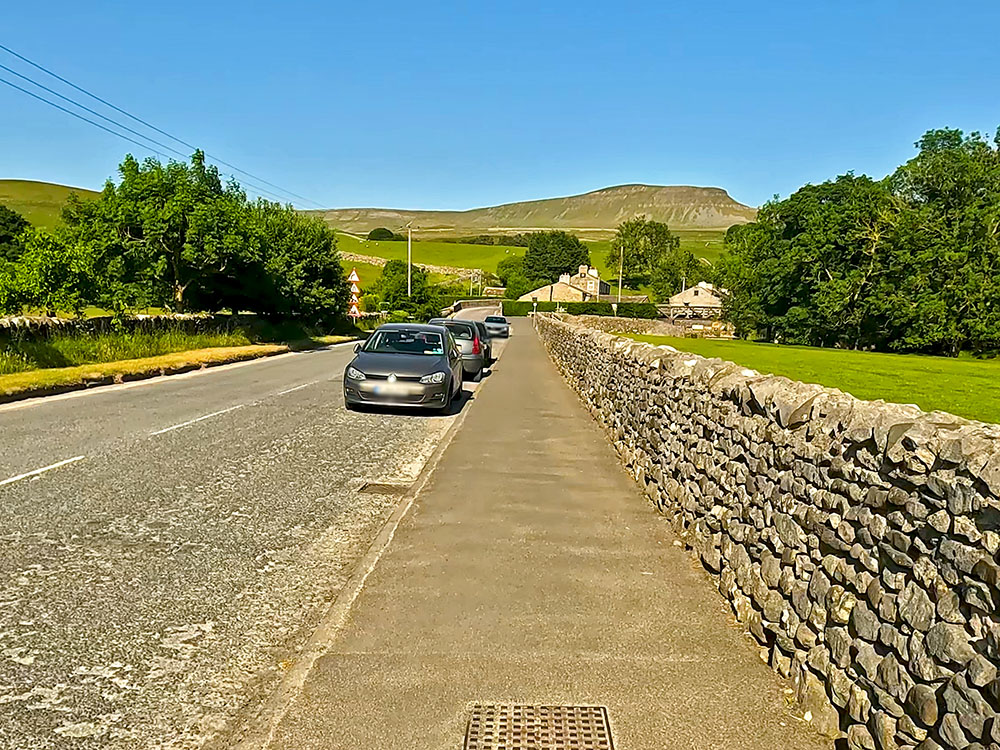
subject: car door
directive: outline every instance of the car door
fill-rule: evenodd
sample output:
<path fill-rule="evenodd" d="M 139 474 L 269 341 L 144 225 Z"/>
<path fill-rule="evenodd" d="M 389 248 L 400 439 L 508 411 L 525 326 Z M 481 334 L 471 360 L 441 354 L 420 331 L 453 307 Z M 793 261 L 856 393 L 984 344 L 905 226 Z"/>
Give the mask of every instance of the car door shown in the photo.
<path fill-rule="evenodd" d="M 447 330 L 447 347 L 450 369 L 452 374 L 453 382 L 461 383 L 463 380 L 463 371 L 461 357 L 461 350 L 457 342 L 451 332 Z"/>

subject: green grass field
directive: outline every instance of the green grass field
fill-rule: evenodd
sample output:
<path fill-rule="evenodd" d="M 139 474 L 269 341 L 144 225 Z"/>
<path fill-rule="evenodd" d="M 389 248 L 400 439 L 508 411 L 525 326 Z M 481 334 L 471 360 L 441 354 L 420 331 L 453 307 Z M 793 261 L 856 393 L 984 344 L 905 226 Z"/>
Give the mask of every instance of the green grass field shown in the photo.
<path fill-rule="evenodd" d="M 862 399 L 915 404 L 926 410 L 940 410 L 979 421 L 1000 423 L 1000 390 L 995 386 L 1000 379 L 1000 360 L 982 360 L 971 357 L 950 358 L 914 355 L 901 355 L 755 343 L 751 342 L 635 335 L 631 338 L 653 344 L 666 345 L 704 356 L 722 358 L 762 372 L 781 375 L 794 379 L 840 389 Z"/>
<path fill-rule="evenodd" d="M 465 268 L 479 268 L 494 272 L 499 261 L 512 255 L 523 255 L 526 248 L 518 247 L 482 245 L 419 240 L 413 242 L 413 262 L 417 263 Z M 363 240 L 348 234 L 338 233 L 338 246 L 341 251 L 390 259 L 406 260 L 406 242 L 382 242 Z M 723 247 L 724 232 L 692 230 L 680 230 L 675 233 L 680 237 L 682 247 L 689 247 L 696 256 L 713 263 L 720 255 Z M 585 241 L 590 250 L 591 263 L 598 268 L 602 278 L 613 284 L 617 281 L 617 267 L 612 267 L 605 261 L 611 240 Z M 367 271 L 362 271 L 362 265 L 358 263 L 358 271 L 362 278 L 364 287 L 380 275 L 379 268 L 367 265 Z M 652 293 L 649 288 L 625 289 L 626 293 Z M 437 281 L 447 280 L 442 276 Z M 345 262 L 346 270 L 350 264 Z"/>
<path fill-rule="evenodd" d="M 498 262 L 511 254 L 522 255 L 526 248 L 486 245 L 481 245 L 419 240 L 412 243 L 412 262 L 423 264 L 449 266 L 459 268 L 479 268 L 490 271 L 495 271 Z M 350 235 L 338 233 L 337 237 L 338 247 L 341 251 L 384 258 L 405 260 L 407 256 L 407 242 L 401 242 L 360 240 Z"/>
<path fill-rule="evenodd" d="M 88 190 L 76 189 L 48 183 L 23 180 L 10 180 L 2 179 L 0 183 L 0 203 L 19 213 L 34 225 L 44 228 L 52 228 L 60 223 L 62 208 L 70 193 L 75 192 L 82 197 L 96 197 L 97 193 Z"/>

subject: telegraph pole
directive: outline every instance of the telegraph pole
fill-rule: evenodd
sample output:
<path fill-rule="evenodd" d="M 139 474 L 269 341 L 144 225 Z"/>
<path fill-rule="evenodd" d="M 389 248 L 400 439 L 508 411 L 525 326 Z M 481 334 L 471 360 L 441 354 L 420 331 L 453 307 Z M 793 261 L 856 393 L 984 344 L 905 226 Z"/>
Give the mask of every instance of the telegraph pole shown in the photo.
<path fill-rule="evenodd" d="M 620 263 L 619 272 L 618 289 L 617 302 L 621 304 L 622 294 L 622 284 L 623 266 L 624 244 L 622 241 L 620 244 Z"/>
<path fill-rule="evenodd" d="M 410 222 L 405 226 L 408 230 L 407 245 L 407 292 L 408 298 L 412 296 L 412 280 L 411 276 L 412 256 L 412 222 Z"/>

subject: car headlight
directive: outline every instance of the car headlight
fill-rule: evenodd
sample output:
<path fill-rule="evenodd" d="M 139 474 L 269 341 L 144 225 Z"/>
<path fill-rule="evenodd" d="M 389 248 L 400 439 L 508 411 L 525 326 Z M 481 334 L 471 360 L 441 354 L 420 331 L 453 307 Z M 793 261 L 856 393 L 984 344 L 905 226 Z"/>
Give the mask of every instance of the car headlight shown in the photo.
<path fill-rule="evenodd" d="M 443 372 L 437 372 L 432 374 L 426 375 L 420 378 L 420 383 L 425 384 L 439 384 L 444 382 L 447 374 Z"/>
<path fill-rule="evenodd" d="M 352 366 L 349 366 L 346 371 L 346 374 L 349 379 L 361 381 L 366 379 L 366 375 Z"/>

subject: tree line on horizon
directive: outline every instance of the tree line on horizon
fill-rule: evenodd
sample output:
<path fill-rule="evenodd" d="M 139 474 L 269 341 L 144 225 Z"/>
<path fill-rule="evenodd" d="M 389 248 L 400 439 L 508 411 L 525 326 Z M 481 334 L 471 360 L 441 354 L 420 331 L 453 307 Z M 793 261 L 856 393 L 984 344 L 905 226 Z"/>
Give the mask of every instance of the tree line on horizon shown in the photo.
<path fill-rule="evenodd" d="M 991 140 L 976 131 L 967 135 L 956 129 L 929 130 L 915 145 L 919 153 L 882 180 L 848 173 L 818 185 L 806 185 L 784 200 L 772 200 L 760 209 L 756 222 L 732 227 L 726 235 L 726 249 L 720 261 L 716 280 L 730 290 L 723 309 L 739 335 L 782 343 L 957 356 L 962 351 L 991 355 L 1000 351 L 1000 128 Z"/>
<path fill-rule="evenodd" d="M 223 183 L 217 168 L 206 164 L 204 154 L 197 150 L 188 163 L 148 158 L 141 162 L 128 154 L 120 165 L 118 184 L 109 181 L 96 200 L 82 200 L 72 194 L 63 211 L 63 225 L 52 232 L 33 227 L 16 213 L 0 205 L 0 314 L 20 314 L 24 309 L 81 314 L 86 307 L 98 307 L 119 316 L 152 307 L 178 312 L 252 312 L 275 319 L 293 319 L 307 324 L 332 325 L 344 319 L 349 290 L 337 250 L 335 233 L 317 219 L 306 217 L 288 206 L 262 200 L 251 201 L 236 181 Z"/>
<path fill-rule="evenodd" d="M 679 237 L 671 233 L 668 224 L 637 216 L 620 224 L 610 242 L 605 261 L 609 268 L 620 267 L 623 284 L 631 288 L 648 288 L 656 299 L 665 300 L 680 290 L 685 281 L 690 284 L 703 279 L 708 273 L 691 250 L 682 248 Z M 534 232 L 526 235 L 527 249 L 524 255 L 505 258 L 498 263 L 497 275 L 506 289 L 506 298 L 515 299 L 533 290 L 555 282 L 564 273 L 576 274 L 578 267 L 591 264 L 590 250 L 578 237 L 561 230 Z"/>

